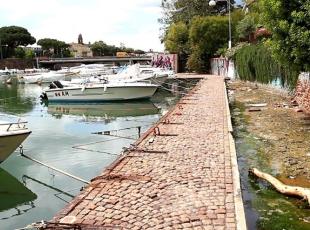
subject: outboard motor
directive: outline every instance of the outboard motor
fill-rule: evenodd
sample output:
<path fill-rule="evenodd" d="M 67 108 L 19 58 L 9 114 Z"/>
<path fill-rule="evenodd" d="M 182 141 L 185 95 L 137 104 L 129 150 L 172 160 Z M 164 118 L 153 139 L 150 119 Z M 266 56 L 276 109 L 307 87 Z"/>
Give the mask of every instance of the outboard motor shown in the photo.
<path fill-rule="evenodd" d="M 44 92 L 40 95 L 41 100 L 48 100 L 47 94 Z"/>

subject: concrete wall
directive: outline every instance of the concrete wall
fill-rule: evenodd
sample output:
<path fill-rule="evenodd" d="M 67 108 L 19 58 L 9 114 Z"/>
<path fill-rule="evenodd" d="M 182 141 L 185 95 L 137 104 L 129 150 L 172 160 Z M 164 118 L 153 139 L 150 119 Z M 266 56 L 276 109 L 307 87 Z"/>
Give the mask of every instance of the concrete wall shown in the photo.
<path fill-rule="evenodd" d="M 212 58 L 210 61 L 211 70 L 211 74 L 216 75 L 223 76 L 227 76 L 228 68 L 228 60 L 225 58 Z"/>
<path fill-rule="evenodd" d="M 304 112 L 310 114 L 310 73 L 308 72 L 304 72 L 299 75 L 299 76 L 296 88 L 295 99 L 299 105 L 299 106 L 303 108 Z"/>
<path fill-rule="evenodd" d="M 231 78 L 229 79 L 234 79 L 236 78 L 236 74 L 235 67 L 233 60 L 229 60 L 225 58 L 213 58 L 210 60 L 211 70 L 211 74 L 216 75 L 227 77 Z"/>

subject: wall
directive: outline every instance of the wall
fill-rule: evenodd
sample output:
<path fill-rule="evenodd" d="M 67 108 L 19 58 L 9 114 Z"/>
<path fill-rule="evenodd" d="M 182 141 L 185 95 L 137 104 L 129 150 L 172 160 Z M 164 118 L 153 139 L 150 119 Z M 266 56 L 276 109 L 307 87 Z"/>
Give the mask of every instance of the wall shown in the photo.
<path fill-rule="evenodd" d="M 0 69 L 5 69 L 6 66 L 9 69 L 20 69 L 22 70 L 28 68 L 34 68 L 36 65 L 34 60 L 30 59 L 23 59 L 11 58 L 7 58 L 9 59 L 4 59 L 0 60 Z"/>
<path fill-rule="evenodd" d="M 70 52 L 72 52 L 73 53 L 75 58 L 80 57 L 92 57 L 93 55 L 93 54 L 89 46 L 87 45 L 75 43 L 71 43 L 69 48 Z"/>
<path fill-rule="evenodd" d="M 228 60 L 225 58 L 213 58 L 210 60 L 211 70 L 211 74 L 216 75 L 223 76 L 227 76 L 228 66 Z"/>
<path fill-rule="evenodd" d="M 154 53 L 152 57 L 152 65 L 156 67 L 167 68 L 167 69 L 171 69 L 175 71 L 175 73 L 178 73 L 178 55 L 176 54 Z"/>
<path fill-rule="evenodd" d="M 235 79 L 236 76 L 234 63 L 233 60 L 229 60 L 225 58 L 213 58 L 210 60 L 211 70 L 211 74 L 216 75 L 227 77 L 232 78 L 230 79 Z"/>
<path fill-rule="evenodd" d="M 299 75 L 299 77 L 297 83 L 295 95 L 295 99 L 299 105 L 299 106 L 303 108 L 304 112 L 310 114 L 310 72 L 304 72 Z"/>

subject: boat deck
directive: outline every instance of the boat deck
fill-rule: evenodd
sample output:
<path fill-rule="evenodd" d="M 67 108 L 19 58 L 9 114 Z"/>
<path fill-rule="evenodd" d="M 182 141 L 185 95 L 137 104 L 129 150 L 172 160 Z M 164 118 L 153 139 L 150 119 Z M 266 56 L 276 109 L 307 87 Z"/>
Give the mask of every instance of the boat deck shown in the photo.
<path fill-rule="evenodd" d="M 203 77 L 195 88 L 188 94 L 154 126 L 135 143 L 135 147 L 129 150 L 106 169 L 98 177 L 94 178 L 89 186 L 60 212 L 55 217 L 49 227 L 81 227 L 85 229 L 134 229 L 220 229 L 230 230 L 246 228 L 243 206 L 240 191 L 239 176 L 234 143 L 231 132 L 230 116 L 224 79 L 222 77 L 209 75 Z"/>

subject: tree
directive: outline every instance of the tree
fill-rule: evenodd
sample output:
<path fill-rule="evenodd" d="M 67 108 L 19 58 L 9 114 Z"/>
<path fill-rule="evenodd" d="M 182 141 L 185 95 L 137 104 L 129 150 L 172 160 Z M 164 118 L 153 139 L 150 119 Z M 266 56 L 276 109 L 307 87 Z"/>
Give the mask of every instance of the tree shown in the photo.
<path fill-rule="evenodd" d="M 209 0 L 162 0 L 161 4 L 163 11 L 163 17 L 158 21 L 165 25 L 169 25 L 173 23 L 179 22 L 181 21 L 187 24 L 196 16 L 205 16 L 217 14 L 223 14 L 227 13 L 227 4 L 226 0 L 217 2 L 216 6 L 213 7 L 209 6 Z M 231 4 L 233 4 L 236 2 L 234 0 L 230 0 Z"/>
<path fill-rule="evenodd" d="M 43 52 L 44 55 L 56 57 L 66 57 L 68 53 L 68 51 L 69 45 L 62 41 L 56 40 L 58 39 L 45 38 L 43 39 L 38 40 L 37 44 L 40 45 L 41 45 Z M 69 53 L 70 55 L 70 52 Z"/>
<path fill-rule="evenodd" d="M 133 52 L 136 54 L 145 54 L 145 51 L 138 49 Z"/>
<path fill-rule="evenodd" d="M 133 53 L 144 54 L 145 52 L 141 50 L 135 50 L 132 48 L 125 47 L 125 46 L 122 42 L 121 45 L 120 43 L 121 47 L 117 47 L 113 45 L 107 45 L 105 42 L 101 41 L 95 41 L 90 47 L 95 57 L 96 56 L 115 56 L 116 54 L 116 52 L 120 51 L 129 53 Z"/>
<path fill-rule="evenodd" d="M 7 27 L 1 27 L 0 29 L 0 33 L 1 45 L 3 46 L 7 46 L 6 51 L 5 49 L 4 56 L 6 57 L 10 57 L 15 54 L 14 53 L 15 48 L 19 46 L 26 46 L 30 44 L 35 44 L 36 40 L 28 31 L 28 30 L 22 27 L 14 26 L 9 26 Z"/>
<path fill-rule="evenodd" d="M 276 59 L 287 66 L 292 65 L 297 69 L 301 71 L 310 71 L 310 20 L 309 22 L 310 14 L 310 0 L 261 0 L 260 4 L 262 15 L 262 22 L 272 34 L 270 38 L 265 42 L 271 49 Z"/>
<path fill-rule="evenodd" d="M 15 48 L 14 54 L 15 52 L 15 57 L 20 58 L 24 58 L 25 56 L 25 51 L 22 47 L 19 47 Z"/>
<path fill-rule="evenodd" d="M 172 53 L 183 54 L 188 54 L 189 50 L 188 40 L 189 32 L 186 24 L 182 22 L 178 22 L 176 23 L 172 23 L 168 29 L 167 32 L 165 39 L 165 49 Z"/>
<path fill-rule="evenodd" d="M 30 59 L 36 58 L 35 57 L 35 52 L 33 50 L 29 49 L 28 48 L 25 52 L 25 58 Z"/>
<path fill-rule="evenodd" d="M 249 41 L 251 40 L 251 37 L 254 33 L 256 29 L 256 24 L 254 19 L 251 15 L 247 15 L 237 24 L 237 28 L 236 28 L 239 39 Z"/>
<path fill-rule="evenodd" d="M 206 17 L 195 17 L 192 21 L 191 26 L 189 32 L 189 41 L 191 54 L 187 63 L 187 67 L 191 70 L 194 70 L 198 72 L 206 72 L 209 67 L 209 60 L 218 49 L 222 47 L 227 46 L 227 41 L 228 21 L 227 17 L 223 16 L 210 16 Z M 198 61 L 195 64 L 195 58 Z"/>
<path fill-rule="evenodd" d="M 165 44 L 166 49 L 170 52 L 177 53 L 181 55 L 180 59 L 185 60 L 189 58 L 187 62 L 187 68 L 200 72 L 207 71 L 209 64 L 209 60 L 221 47 L 222 53 L 227 49 L 228 37 L 228 14 L 227 1 L 217 1 L 216 6 L 210 8 L 208 0 L 162 0 L 163 16 L 161 21 L 164 25 L 165 31 L 162 40 Z M 239 9 L 232 8 L 231 18 L 232 32 L 232 41 L 236 40 L 236 22 L 244 17 L 244 13 Z M 231 4 L 235 4 L 233 0 L 230 0 Z"/>
<path fill-rule="evenodd" d="M 104 56 L 107 50 L 108 50 L 108 46 L 105 42 L 101 41 L 97 41 L 93 43 L 90 47 L 92 51 L 94 56 Z"/>

